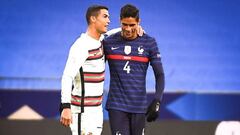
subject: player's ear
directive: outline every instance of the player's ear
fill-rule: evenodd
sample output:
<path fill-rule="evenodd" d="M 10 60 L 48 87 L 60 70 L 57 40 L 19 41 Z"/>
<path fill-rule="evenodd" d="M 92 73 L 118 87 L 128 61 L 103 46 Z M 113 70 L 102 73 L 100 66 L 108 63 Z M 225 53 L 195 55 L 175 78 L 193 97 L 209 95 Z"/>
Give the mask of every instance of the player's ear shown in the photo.
<path fill-rule="evenodd" d="M 90 20 L 92 23 L 96 22 L 96 17 L 94 16 L 90 16 Z"/>
<path fill-rule="evenodd" d="M 138 21 L 138 25 L 140 25 L 140 23 L 141 19 L 139 17 Z"/>
<path fill-rule="evenodd" d="M 121 18 L 119 18 L 119 21 L 121 25 Z"/>

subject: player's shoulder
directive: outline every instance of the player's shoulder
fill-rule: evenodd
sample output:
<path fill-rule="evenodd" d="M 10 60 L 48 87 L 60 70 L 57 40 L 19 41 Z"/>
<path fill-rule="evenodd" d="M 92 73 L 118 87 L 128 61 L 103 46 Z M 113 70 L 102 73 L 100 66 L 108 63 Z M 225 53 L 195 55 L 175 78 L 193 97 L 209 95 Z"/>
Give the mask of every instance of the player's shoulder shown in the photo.
<path fill-rule="evenodd" d="M 148 34 L 144 33 L 141 38 L 143 39 L 141 40 L 150 41 L 155 41 L 155 38 L 153 37 Z"/>
<path fill-rule="evenodd" d="M 155 38 L 147 34 L 143 34 L 139 39 L 138 42 L 144 43 L 144 46 L 148 46 L 148 47 L 157 45 Z"/>
<path fill-rule="evenodd" d="M 87 39 L 85 34 L 84 33 L 82 34 L 78 37 L 77 37 L 71 47 L 71 50 L 82 50 L 80 49 L 87 50 L 88 48 L 88 46 L 84 44 L 88 43 L 87 42 Z"/>
<path fill-rule="evenodd" d="M 115 33 L 110 35 L 104 38 L 104 41 L 109 42 L 116 40 L 118 40 L 121 36 L 121 32 L 117 32 Z"/>
<path fill-rule="evenodd" d="M 82 33 L 81 35 L 76 38 L 74 44 L 78 43 L 82 43 L 85 42 L 86 39 L 87 41 L 85 33 Z"/>

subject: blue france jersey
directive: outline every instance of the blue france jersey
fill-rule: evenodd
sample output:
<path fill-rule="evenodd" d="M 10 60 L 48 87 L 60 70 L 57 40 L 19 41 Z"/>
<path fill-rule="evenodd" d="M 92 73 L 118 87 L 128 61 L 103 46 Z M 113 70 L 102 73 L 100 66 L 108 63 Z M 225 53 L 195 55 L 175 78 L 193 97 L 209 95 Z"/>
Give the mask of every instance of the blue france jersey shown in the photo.
<path fill-rule="evenodd" d="M 122 37 L 120 32 L 115 34 L 108 37 L 104 40 L 104 49 L 106 57 L 107 58 L 110 70 L 110 88 L 108 96 L 107 104 L 106 105 L 106 109 L 112 109 L 119 110 L 132 113 L 145 113 L 147 108 L 146 85 L 146 77 L 147 69 L 150 62 L 151 66 L 154 63 L 162 67 L 160 55 L 155 39 L 145 34 L 141 37 L 137 37 L 136 39 L 132 40 L 127 40 Z"/>

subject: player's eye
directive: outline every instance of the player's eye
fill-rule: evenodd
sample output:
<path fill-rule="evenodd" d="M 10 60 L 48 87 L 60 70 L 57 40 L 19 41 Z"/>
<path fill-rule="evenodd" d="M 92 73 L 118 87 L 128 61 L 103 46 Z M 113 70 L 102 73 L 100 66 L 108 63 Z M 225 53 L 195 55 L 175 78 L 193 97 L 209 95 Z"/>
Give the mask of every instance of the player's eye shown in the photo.
<path fill-rule="evenodd" d="M 129 24 L 122 23 L 123 26 L 127 26 Z"/>
<path fill-rule="evenodd" d="M 104 16 L 104 18 L 108 18 L 108 15 L 104 14 L 103 18 Z"/>

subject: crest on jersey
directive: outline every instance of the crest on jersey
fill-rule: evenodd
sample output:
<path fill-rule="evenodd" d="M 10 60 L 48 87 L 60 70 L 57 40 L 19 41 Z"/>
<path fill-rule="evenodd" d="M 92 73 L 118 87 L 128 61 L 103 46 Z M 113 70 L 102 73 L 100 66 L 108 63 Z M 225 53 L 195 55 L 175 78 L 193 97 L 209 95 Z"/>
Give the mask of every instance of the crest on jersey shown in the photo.
<path fill-rule="evenodd" d="M 126 55 L 130 54 L 131 52 L 131 46 L 127 45 L 125 45 L 124 51 Z"/>
<path fill-rule="evenodd" d="M 139 46 L 138 49 L 138 54 L 141 54 L 139 55 L 143 54 L 144 50 L 145 49 L 141 46 Z"/>

